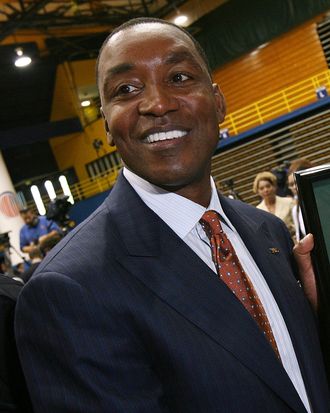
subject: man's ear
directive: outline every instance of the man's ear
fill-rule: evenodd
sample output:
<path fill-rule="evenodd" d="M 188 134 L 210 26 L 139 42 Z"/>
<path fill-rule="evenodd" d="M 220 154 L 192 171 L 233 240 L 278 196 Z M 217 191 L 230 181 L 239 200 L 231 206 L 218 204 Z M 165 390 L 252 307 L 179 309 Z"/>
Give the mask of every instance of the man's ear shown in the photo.
<path fill-rule="evenodd" d="M 218 84 L 215 83 L 211 86 L 213 86 L 213 90 L 215 98 L 217 110 L 218 118 L 218 122 L 221 123 L 223 122 L 226 114 L 226 104 L 224 96 L 218 85 Z"/>
<path fill-rule="evenodd" d="M 100 107 L 100 111 L 104 121 L 104 125 L 107 137 L 107 140 L 110 146 L 115 146 L 115 144 L 111 134 L 110 133 L 108 123 L 105 117 L 102 107 Z"/>

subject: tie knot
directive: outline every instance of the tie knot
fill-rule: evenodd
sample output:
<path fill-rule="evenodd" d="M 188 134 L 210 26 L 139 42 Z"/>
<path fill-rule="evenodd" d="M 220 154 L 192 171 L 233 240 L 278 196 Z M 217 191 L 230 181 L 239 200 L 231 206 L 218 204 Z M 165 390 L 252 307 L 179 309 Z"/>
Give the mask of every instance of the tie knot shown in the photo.
<path fill-rule="evenodd" d="M 220 222 L 219 215 L 216 211 L 212 210 L 210 210 L 205 212 L 200 220 L 200 222 L 204 230 L 208 235 L 216 235 L 222 233 L 223 233 L 222 227 Z"/>

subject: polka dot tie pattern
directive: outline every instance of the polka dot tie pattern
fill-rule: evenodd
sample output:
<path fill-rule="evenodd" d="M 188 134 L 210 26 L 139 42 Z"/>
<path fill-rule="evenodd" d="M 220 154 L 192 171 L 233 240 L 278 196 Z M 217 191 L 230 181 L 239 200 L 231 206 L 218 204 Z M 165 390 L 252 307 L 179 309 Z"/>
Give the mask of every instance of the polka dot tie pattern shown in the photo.
<path fill-rule="evenodd" d="M 200 221 L 203 228 L 211 243 L 212 257 L 214 263 L 216 267 L 219 278 L 226 283 L 226 284 L 241 302 L 256 322 L 268 340 L 279 359 L 280 357 L 275 339 L 269 322 L 263 306 L 254 288 L 247 275 L 242 267 L 234 249 L 231 243 L 223 231 L 217 211 L 210 211 L 206 211 Z"/>

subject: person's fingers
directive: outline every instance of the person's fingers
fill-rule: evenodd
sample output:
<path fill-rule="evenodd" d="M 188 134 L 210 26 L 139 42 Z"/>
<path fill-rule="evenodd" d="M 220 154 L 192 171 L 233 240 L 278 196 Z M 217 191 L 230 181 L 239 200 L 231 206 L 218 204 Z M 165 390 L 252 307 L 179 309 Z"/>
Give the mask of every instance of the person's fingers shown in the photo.
<path fill-rule="evenodd" d="M 314 238 L 312 234 L 310 233 L 309 233 L 301 240 L 295 245 L 294 250 L 295 255 L 304 255 L 309 254 L 312 250 L 314 246 Z"/>
<path fill-rule="evenodd" d="M 310 254 L 314 246 L 314 239 L 312 234 L 308 234 L 295 246 L 293 252 L 298 266 L 301 283 L 305 293 L 307 297 L 315 311 L 317 310 L 318 301 L 317 296 L 317 290 L 315 276 L 311 258 Z"/>

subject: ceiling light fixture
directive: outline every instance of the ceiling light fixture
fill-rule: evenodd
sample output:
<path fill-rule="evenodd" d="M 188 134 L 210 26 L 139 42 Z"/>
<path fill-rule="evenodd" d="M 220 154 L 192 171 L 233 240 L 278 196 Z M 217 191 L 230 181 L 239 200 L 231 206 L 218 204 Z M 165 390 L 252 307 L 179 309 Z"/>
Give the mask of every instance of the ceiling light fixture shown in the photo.
<path fill-rule="evenodd" d="M 185 24 L 187 22 L 188 18 L 186 15 L 179 15 L 174 19 L 174 23 L 179 26 L 181 26 Z"/>
<path fill-rule="evenodd" d="M 23 50 L 20 46 L 19 48 L 16 48 L 15 51 L 17 55 L 17 57 L 14 63 L 16 67 L 20 67 L 19 68 L 28 66 L 32 61 L 32 59 L 28 56 L 23 54 Z"/>
<path fill-rule="evenodd" d="M 73 196 L 70 189 L 68 182 L 65 176 L 63 175 L 62 175 L 58 178 L 63 191 L 64 195 L 68 196 L 68 197 L 67 201 L 71 203 L 72 204 L 74 204 L 74 201 Z"/>
<path fill-rule="evenodd" d="M 81 102 L 81 106 L 83 107 L 87 107 L 91 105 L 91 101 L 87 99 L 88 100 L 84 100 Z"/>
<path fill-rule="evenodd" d="M 54 201 L 52 200 L 56 199 L 56 193 L 53 184 L 50 180 L 48 180 L 44 182 L 44 187 L 45 185 L 46 190 L 51 201 Z"/>
<path fill-rule="evenodd" d="M 258 49 L 262 49 L 266 47 L 269 43 L 267 42 L 263 44 L 258 47 Z"/>
<path fill-rule="evenodd" d="M 40 192 L 37 186 L 36 185 L 32 185 L 30 188 L 33 198 L 38 210 L 39 215 L 45 215 L 46 213 L 46 209 L 43 202 Z"/>

